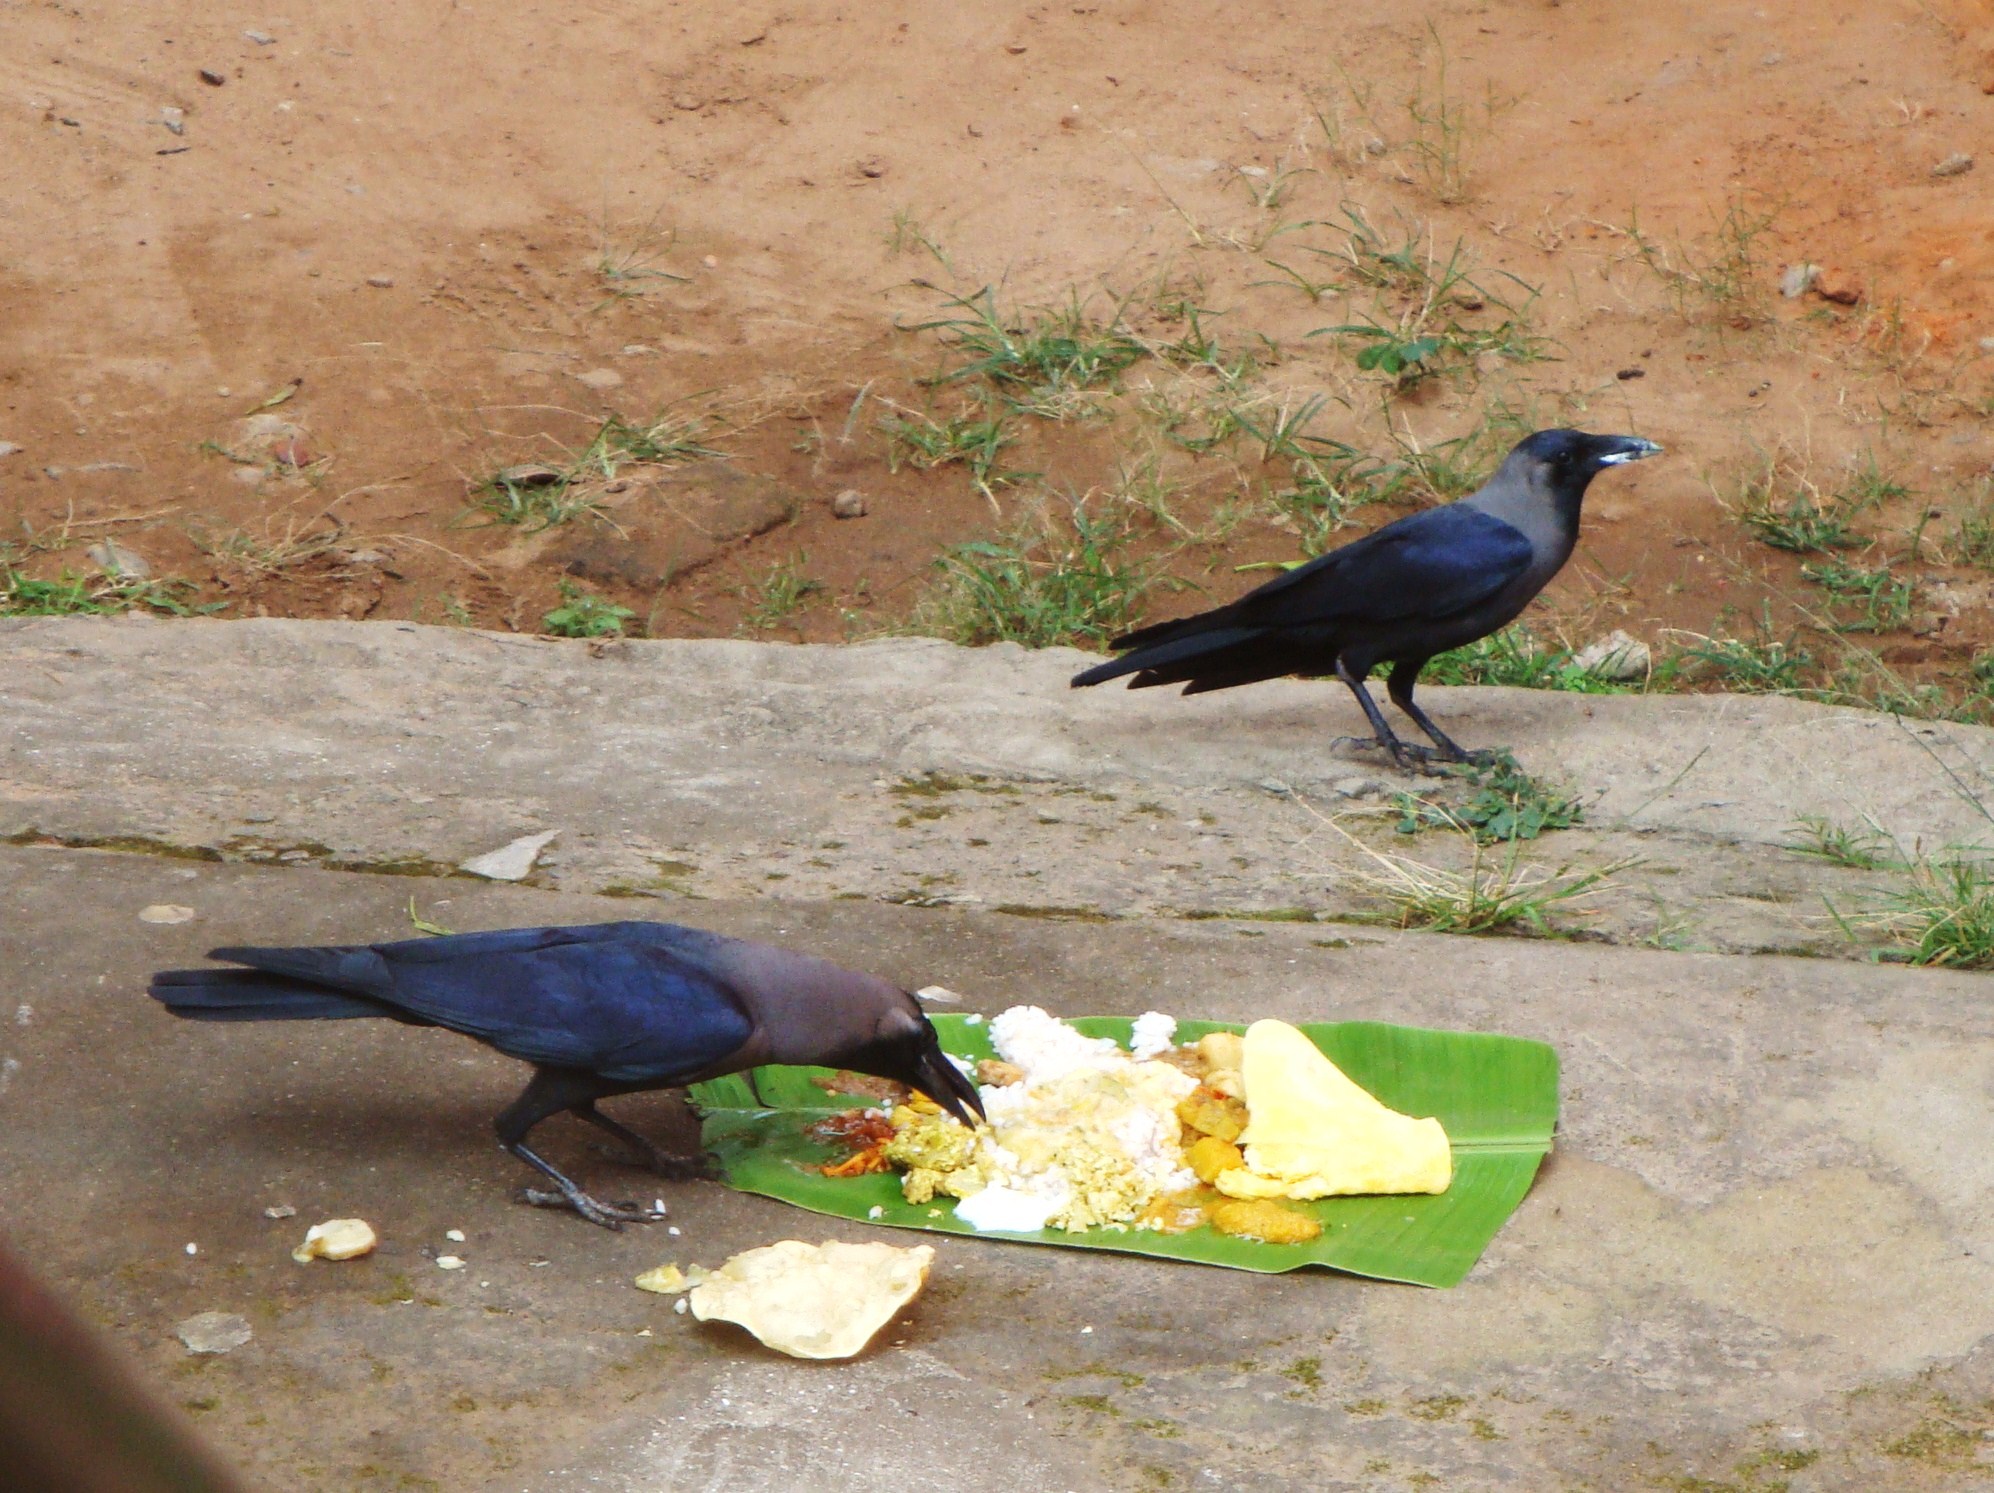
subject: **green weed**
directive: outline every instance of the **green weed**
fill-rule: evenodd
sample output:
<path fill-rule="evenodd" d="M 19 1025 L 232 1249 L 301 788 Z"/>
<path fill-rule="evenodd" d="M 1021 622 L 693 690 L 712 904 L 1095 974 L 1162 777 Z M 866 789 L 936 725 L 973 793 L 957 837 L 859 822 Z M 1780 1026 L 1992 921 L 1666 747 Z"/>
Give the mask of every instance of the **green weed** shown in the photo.
<path fill-rule="evenodd" d="M 1854 925 L 1881 930 L 1896 944 L 1898 957 L 1911 964 L 1975 969 L 1994 967 L 1994 876 L 1985 862 L 1962 854 L 1934 861 L 1919 857 L 1906 866 L 1904 885 L 1881 904 L 1855 916 Z M 1845 931 L 1854 932 L 1851 921 L 1836 914 Z"/>
<path fill-rule="evenodd" d="M 630 299 L 646 294 L 655 283 L 688 283 L 688 277 L 669 272 L 659 266 L 672 249 L 675 237 L 671 231 L 658 229 L 658 213 L 647 222 L 626 235 L 614 234 L 605 216 L 599 231 L 595 271 L 608 295 L 595 309 L 619 299 Z"/>
<path fill-rule="evenodd" d="M 969 360 L 931 380 L 938 385 L 982 378 L 1006 398 L 1029 408 L 1043 408 L 1051 398 L 1074 391 L 1116 386 L 1120 373 L 1145 356 L 1147 349 L 1122 325 L 1120 305 L 1105 324 L 1092 321 L 1076 293 L 1065 307 L 1043 311 L 1034 319 L 1002 316 L 997 307 L 994 288 L 987 287 L 967 297 L 946 297 L 946 306 L 957 313 L 916 324 L 907 330 L 939 332 L 950 349 Z"/>
<path fill-rule="evenodd" d="M 1386 901 L 1393 926 L 1459 933 L 1485 933 L 1510 930 L 1555 937 L 1551 915 L 1612 887 L 1611 876 L 1632 861 L 1584 871 L 1562 866 L 1553 872 L 1521 863 L 1521 839 L 1511 839 L 1500 853 L 1471 836 L 1472 855 L 1466 869 L 1454 870 L 1367 850 L 1378 870 L 1350 872 L 1352 880 Z"/>
<path fill-rule="evenodd" d="M 888 468 L 897 472 L 902 462 L 922 470 L 959 462 L 968 470 L 973 484 L 988 497 L 995 487 L 1014 483 L 1032 474 L 1002 469 L 998 466 L 999 453 L 1017 440 L 1004 411 L 985 404 L 941 421 L 913 410 L 890 415 L 879 421 L 878 429 L 888 438 Z"/>
<path fill-rule="evenodd" d="M 1573 662 L 1570 650 L 1542 647 L 1527 626 L 1512 626 L 1461 648 L 1436 656 L 1422 673 L 1422 681 L 1448 685 L 1495 685 L 1598 694 L 1629 692 L 1626 683 L 1604 679 Z"/>
<path fill-rule="evenodd" d="M 1431 77 L 1421 77 L 1404 106 L 1413 128 L 1410 143 L 1419 174 L 1430 192 L 1442 203 L 1457 204 L 1470 198 L 1474 154 L 1483 134 L 1514 101 L 1499 100 L 1491 86 L 1479 107 L 1454 96 L 1449 89 L 1447 52 L 1437 29 L 1430 20 L 1427 27 L 1430 44 Z"/>
<path fill-rule="evenodd" d="M 1752 533 L 1770 547 L 1796 553 L 1824 553 L 1834 549 L 1855 547 L 1863 541 L 1851 528 L 1857 510 L 1835 497 L 1824 498 L 1808 483 L 1781 493 L 1770 466 L 1765 475 L 1748 486 L 1738 509 L 1739 518 Z"/>
<path fill-rule="evenodd" d="M 1791 635 L 1783 641 L 1774 639 L 1769 602 L 1755 625 L 1757 636 L 1751 639 L 1696 635 L 1677 660 L 1678 667 L 1687 675 L 1746 693 L 1799 693 L 1805 688 L 1804 675 L 1813 667 L 1814 659 Z"/>
<path fill-rule="evenodd" d="M 1994 479 L 1983 479 L 1977 486 L 1974 500 L 1958 515 L 1947 549 L 1950 560 L 1984 569 L 1994 569 Z"/>
<path fill-rule="evenodd" d="M 1840 825 L 1822 816 L 1802 815 L 1797 818 L 1785 844 L 1788 850 L 1852 869 L 1873 870 L 1899 863 L 1891 853 L 1894 847 L 1891 839 L 1872 819 L 1859 826 Z"/>
<path fill-rule="evenodd" d="M 563 465 L 528 465 L 503 469 L 482 480 L 472 491 L 472 512 L 483 514 L 488 522 L 537 531 L 600 510 L 602 486 L 630 467 L 665 465 L 726 454 L 700 442 L 705 423 L 697 418 L 662 416 L 641 425 L 612 413 L 601 422 L 589 441 Z"/>
<path fill-rule="evenodd" d="M 954 272 L 947 255 L 935 235 L 924 226 L 911 208 L 903 208 L 894 213 L 886 241 L 888 251 L 897 255 L 925 251 L 947 270 Z"/>
<path fill-rule="evenodd" d="M 746 631 L 765 631 L 784 623 L 803 607 L 808 598 L 825 590 L 823 583 L 804 574 L 808 556 L 800 553 L 774 565 L 759 580 L 752 582 L 744 593 L 752 602 L 743 616 L 741 626 Z"/>
<path fill-rule="evenodd" d="M 1479 844 L 1538 838 L 1544 831 L 1568 828 L 1584 820 L 1580 800 L 1552 789 L 1529 775 L 1508 751 L 1498 751 L 1488 762 L 1458 766 L 1449 771 L 1473 790 L 1464 802 L 1446 805 L 1408 793 L 1394 794 L 1390 805 L 1400 812 L 1397 832 L 1408 835 L 1437 827 L 1470 833 Z"/>
<path fill-rule="evenodd" d="M 1911 580 L 1898 578 L 1887 568 L 1866 569 L 1832 558 L 1802 567 L 1801 576 L 1821 587 L 1836 604 L 1860 608 L 1855 616 L 1835 616 L 1831 624 L 1835 631 L 1846 633 L 1890 631 L 1909 622 L 1916 588 Z"/>
<path fill-rule="evenodd" d="M 627 622 L 635 615 L 632 609 L 616 605 L 603 598 L 587 592 L 571 581 L 563 579 L 559 586 L 562 604 L 543 614 L 542 631 L 553 636 L 582 639 L 622 636 Z"/>
<path fill-rule="evenodd" d="M 337 526 L 315 530 L 308 524 L 301 530 L 289 519 L 281 536 L 267 520 L 261 537 L 241 527 L 217 534 L 192 524 L 187 531 L 195 545 L 214 560 L 255 580 L 270 577 L 335 551 L 343 543 L 343 531 Z"/>
<path fill-rule="evenodd" d="M 1126 533 L 1109 518 L 1096 519 L 1078 502 L 1071 509 L 1070 532 L 1048 525 L 1003 539 L 956 545 L 938 562 L 939 580 L 915 610 L 914 629 L 974 646 L 1003 640 L 1031 647 L 1100 645 L 1131 626 L 1152 580 L 1145 566 L 1117 557 Z"/>
<path fill-rule="evenodd" d="M 1679 238 L 1673 253 L 1639 229 L 1638 215 L 1631 215 L 1627 235 L 1639 258 L 1666 285 L 1677 314 L 1688 320 L 1706 310 L 1718 312 L 1728 324 L 1742 330 L 1770 319 L 1770 281 L 1758 253 L 1758 240 L 1773 226 L 1777 209 L 1753 205 L 1742 193 L 1730 197 L 1705 244 L 1693 247 Z"/>
<path fill-rule="evenodd" d="M 189 581 L 80 576 L 66 571 L 53 580 L 31 578 L 0 562 L 0 616 L 52 616 L 109 614 L 141 609 L 179 616 L 209 615 L 225 610 L 226 603 L 196 604 L 186 599 L 198 589 Z"/>

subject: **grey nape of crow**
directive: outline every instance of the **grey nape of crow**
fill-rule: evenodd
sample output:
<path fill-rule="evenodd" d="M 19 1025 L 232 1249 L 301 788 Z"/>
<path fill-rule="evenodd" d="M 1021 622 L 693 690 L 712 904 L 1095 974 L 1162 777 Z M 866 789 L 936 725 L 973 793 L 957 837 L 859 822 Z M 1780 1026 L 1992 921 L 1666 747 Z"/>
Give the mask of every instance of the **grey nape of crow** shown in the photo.
<path fill-rule="evenodd" d="M 673 1157 L 595 1109 L 598 1099 L 623 1094 L 679 1087 L 768 1063 L 831 1066 L 904 1082 L 924 1092 L 966 1125 L 983 1113 L 975 1089 L 945 1054 L 914 996 L 885 980 L 789 950 L 666 923 L 620 922 L 453 935 L 365 946 L 214 949 L 209 957 L 249 968 L 163 971 L 154 975 L 149 993 L 177 1016 L 212 1021 L 383 1018 L 458 1031 L 536 1067 L 525 1091 L 494 1122 L 503 1147 L 551 1179 L 559 1194 L 527 1192 L 533 1202 L 567 1206 L 610 1229 L 659 1216 L 651 1209 L 596 1201 L 525 1143 L 540 1120 L 565 1110 L 619 1138 L 661 1173 L 678 1181 L 704 1173 L 703 1157 Z"/>
<path fill-rule="evenodd" d="M 1353 691 L 1382 747 L 1402 769 L 1432 759 L 1434 751 L 1399 741 L 1363 683 L 1380 663 L 1390 662 L 1389 697 L 1434 743 L 1444 761 L 1469 758 L 1413 701 L 1416 676 L 1433 656 L 1490 635 L 1514 619 L 1564 565 L 1577 541 L 1583 495 L 1600 469 L 1653 456 L 1662 448 L 1643 438 L 1555 429 L 1536 432 L 1516 445 L 1483 488 L 1456 503 L 1411 514 L 1266 583 L 1233 603 L 1186 618 L 1148 626 L 1113 640 L 1111 647 L 1131 652 L 1077 674 L 1070 683 L 1080 688 L 1132 673 L 1131 689 L 1181 683 L 1187 695 L 1289 675 L 1335 674 Z"/>

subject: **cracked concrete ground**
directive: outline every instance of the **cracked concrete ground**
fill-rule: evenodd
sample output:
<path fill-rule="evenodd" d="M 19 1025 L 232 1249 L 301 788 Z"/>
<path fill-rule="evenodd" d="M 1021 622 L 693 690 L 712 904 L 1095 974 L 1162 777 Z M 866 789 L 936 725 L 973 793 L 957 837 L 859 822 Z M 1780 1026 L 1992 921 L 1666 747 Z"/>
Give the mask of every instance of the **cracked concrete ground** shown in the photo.
<path fill-rule="evenodd" d="M 1931 1489 L 1994 1487 L 1994 1025 L 1985 976 L 1724 951 L 1826 946 L 1801 909 L 1883 884 L 1782 850 L 1797 816 L 1869 817 L 1905 844 L 1970 843 L 1986 824 L 1973 801 L 1994 736 L 1774 701 L 1434 691 L 1436 716 L 1472 743 L 1500 742 L 1589 797 L 1589 824 L 1533 846 L 1546 864 L 1646 855 L 1703 952 L 1667 951 L 1630 911 L 1651 888 L 1622 882 L 1577 941 L 1448 938 L 1350 922 L 1349 847 L 1321 822 L 1340 815 L 1365 844 L 1429 853 L 1361 813 L 1402 784 L 1370 760 L 1325 749 L 1356 712 L 1331 689 L 1292 683 L 1206 700 L 1063 689 L 1076 656 L 896 643 L 832 651 L 715 643 L 583 647 L 387 625 L 68 622 L 0 623 L 0 985 L 0 1183 L 10 1240 L 267 1486 L 537 1490 L 712 1488 Z M 362 1022 L 213 1028 L 169 1021 L 141 995 L 146 974 L 222 943 L 405 937 L 412 894 L 422 915 L 460 929 L 648 914 L 794 942 L 911 983 L 945 983 L 990 1009 L 1028 999 L 1061 1011 L 1386 1019 L 1542 1036 L 1562 1053 L 1565 1108 L 1557 1155 L 1473 1276 L 1447 1293 L 1306 1273 L 1274 1278 L 941 1237 L 932 1287 L 864 1358 L 848 1365 L 793 1364 L 628 1285 L 660 1261 L 707 1262 L 778 1237 L 863 1237 L 868 1231 L 699 1183 L 670 1190 L 671 1226 L 611 1234 L 512 1202 L 521 1170 L 492 1143 L 488 1122 L 522 1081 L 516 1066 L 456 1037 Z M 393 867 L 431 871 L 541 829 L 562 830 L 531 887 L 353 873 Z M 342 1266 L 288 1259 L 305 1221 L 357 1212 L 383 1233 L 377 1256 Z M 187 1356 L 172 1327 L 203 1310 L 242 1312 L 256 1336 L 224 1358 Z M 562 1121 L 548 1144 L 604 1188 L 632 1175 Z M 664 1122 L 661 1100 L 620 1101 L 640 1126 Z M 191 909 L 179 925 L 138 919 L 157 904 Z"/>

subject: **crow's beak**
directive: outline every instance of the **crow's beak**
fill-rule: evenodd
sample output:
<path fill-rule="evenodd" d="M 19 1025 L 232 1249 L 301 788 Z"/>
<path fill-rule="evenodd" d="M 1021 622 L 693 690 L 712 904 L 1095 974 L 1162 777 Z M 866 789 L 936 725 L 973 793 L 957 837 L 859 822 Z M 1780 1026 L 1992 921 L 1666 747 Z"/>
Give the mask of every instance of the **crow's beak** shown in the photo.
<path fill-rule="evenodd" d="M 1657 444 L 1643 438 L 1627 436 L 1601 437 L 1602 449 L 1596 459 L 1602 466 L 1622 464 L 1643 459 L 1661 452 L 1663 448 Z"/>
<path fill-rule="evenodd" d="M 913 1081 L 915 1086 L 960 1122 L 971 1127 L 985 1118 L 975 1086 L 942 1051 L 938 1043 L 932 1039 L 913 1065 Z"/>

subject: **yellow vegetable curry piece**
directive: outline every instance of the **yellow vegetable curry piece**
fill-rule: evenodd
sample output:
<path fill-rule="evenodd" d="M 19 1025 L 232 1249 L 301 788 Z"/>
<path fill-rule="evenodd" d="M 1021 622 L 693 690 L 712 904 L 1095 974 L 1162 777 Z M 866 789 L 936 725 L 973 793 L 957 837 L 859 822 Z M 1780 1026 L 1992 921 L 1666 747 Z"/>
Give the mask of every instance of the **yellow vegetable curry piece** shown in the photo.
<path fill-rule="evenodd" d="M 1343 1073 L 1300 1031 L 1283 1021 L 1263 1020 L 1251 1024 L 1244 1037 L 1241 1071 L 1250 1120 L 1240 1140 L 1246 1164 L 1219 1173 L 1213 1181 L 1218 1190 L 1233 1197 L 1311 1199 L 1334 1195 L 1444 1193 L 1452 1178 L 1451 1153 L 1447 1136 L 1437 1118 L 1414 1118 L 1389 1109 Z"/>

